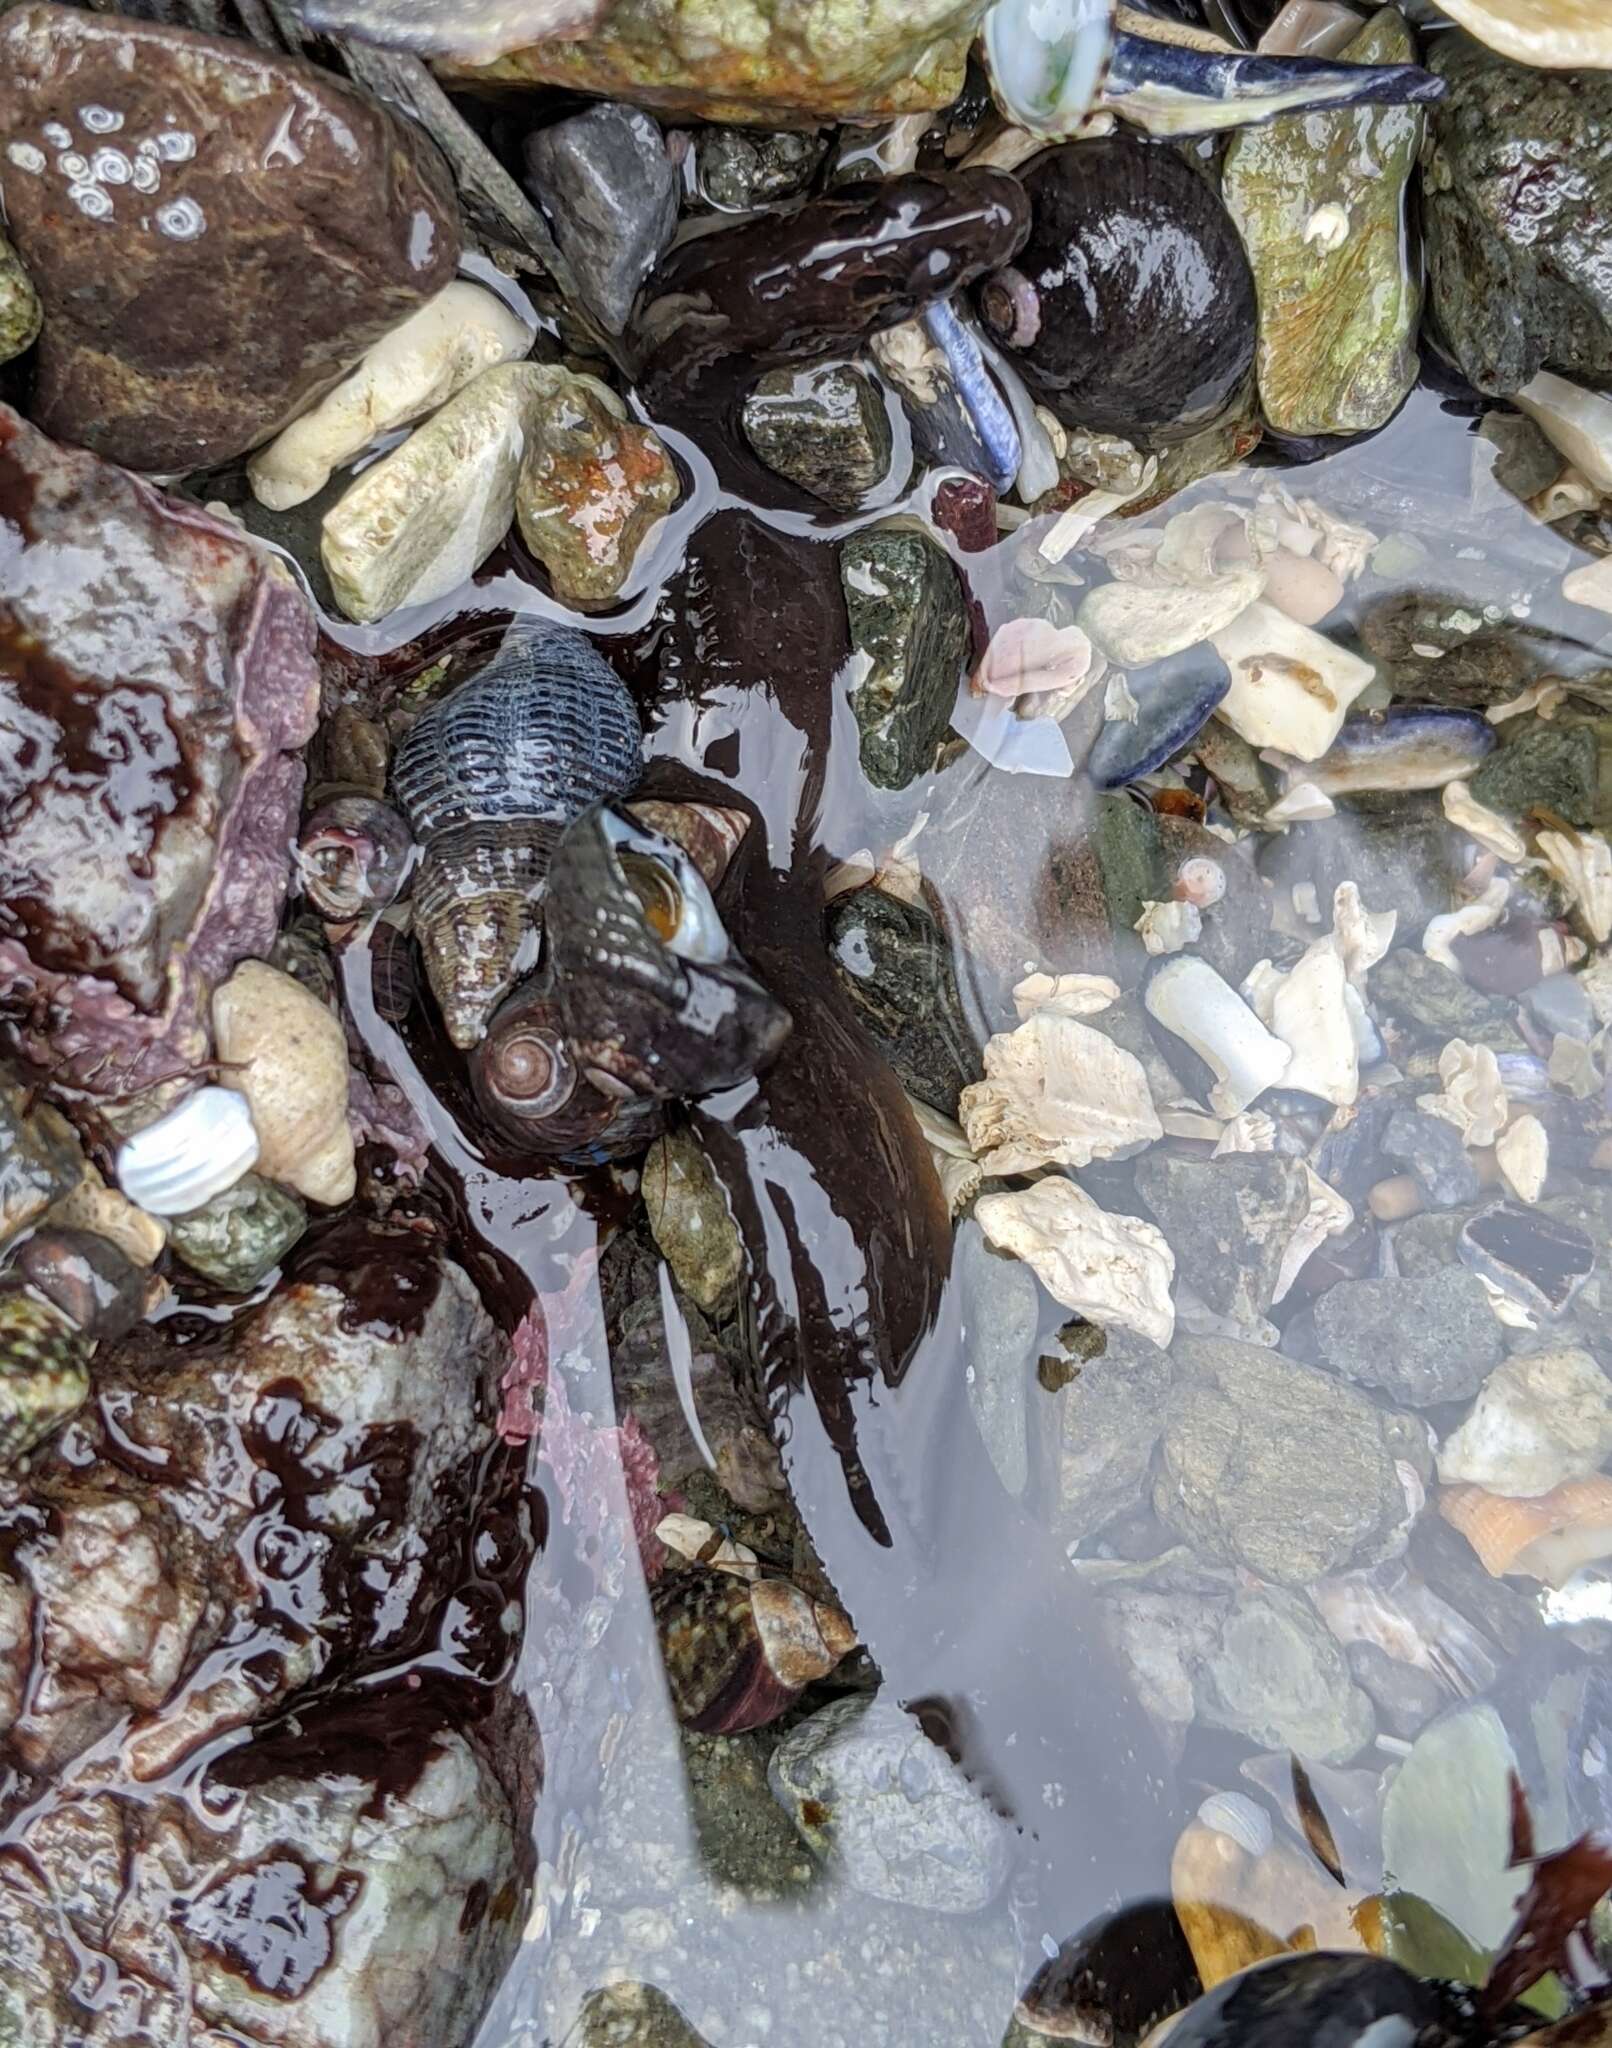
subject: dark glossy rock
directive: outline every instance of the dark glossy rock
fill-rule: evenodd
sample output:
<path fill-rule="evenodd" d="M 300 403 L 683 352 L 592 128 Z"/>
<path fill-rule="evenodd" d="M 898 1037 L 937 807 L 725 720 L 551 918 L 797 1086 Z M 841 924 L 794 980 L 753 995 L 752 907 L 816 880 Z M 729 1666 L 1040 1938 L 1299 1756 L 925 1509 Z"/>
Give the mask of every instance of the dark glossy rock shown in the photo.
<path fill-rule="evenodd" d="M 34 1232 L 18 1250 L 14 1267 L 27 1284 L 70 1318 L 91 1342 L 106 1344 L 124 1336 L 144 1314 L 148 1276 L 108 1239 L 87 1230 L 47 1226 Z"/>
<path fill-rule="evenodd" d="M 852 640 L 858 655 L 850 686 L 851 705 L 861 732 L 861 763 L 867 778 L 882 788 L 901 789 L 930 767 L 946 731 L 971 639 L 967 609 L 957 575 L 944 551 L 918 531 L 884 530 L 861 533 L 841 544 L 839 562 Z"/>
<path fill-rule="evenodd" d="M 712 204 L 725 210 L 741 212 L 792 197 L 806 188 L 826 151 L 826 143 L 820 135 L 783 131 L 753 131 L 732 127 L 717 127 L 702 131 L 695 146 L 699 189 Z"/>
<path fill-rule="evenodd" d="M 1123 134 L 1059 147 L 1037 158 L 1024 177 L 1032 214 L 1032 231 L 1010 278 L 991 279 L 980 290 L 981 311 L 993 336 L 1010 354 L 1033 393 L 1069 424 L 1141 441 L 1179 439 L 1216 417 L 1252 368 L 1257 325 L 1253 279 L 1241 241 L 1212 184 L 1173 150 Z"/>
<path fill-rule="evenodd" d="M 1577 827 L 1592 823 L 1597 795 L 1597 751 L 1593 727 L 1530 719 L 1521 721 L 1514 737 L 1489 757 L 1471 780 L 1472 794 L 1477 801 L 1515 820 L 1534 807 L 1550 810 Z"/>
<path fill-rule="evenodd" d="M 1118 719 L 1106 720 L 1084 765 L 1087 773 L 1100 789 L 1117 788 L 1161 767 L 1198 734 L 1230 688 L 1230 672 L 1211 647 L 1205 643 L 1130 673 L 1127 678 L 1139 714 L 1134 722 Z"/>
<path fill-rule="evenodd" d="M 771 470 L 793 481 L 837 510 L 852 512 L 884 477 L 890 462 L 892 438 L 883 395 L 864 372 L 849 364 L 830 364 L 801 371 L 775 370 L 760 379 L 745 401 L 742 416 L 743 431 L 754 451 Z"/>
<path fill-rule="evenodd" d="M 1457 1128 L 1446 1119 L 1401 1107 L 1386 1122 L 1379 1141 L 1384 1159 L 1396 1162 L 1412 1176 L 1427 1202 L 1435 1209 L 1449 1209 L 1476 1202 L 1481 1192 L 1481 1180 Z"/>
<path fill-rule="evenodd" d="M 312 615 L 286 571 L 232 528 L 79 451 L 59 448 L 0 406 L 0 494 L 19 544 L 8 558 L 0 611 L 0 1016 L 16 1049 L 63 1081 L 118 1095 L 205 1058 L 206 996 L 240 957 L 267 954 L 278 925 L 304 772 L 296 751 L 312 734 L 319 695 Z"/>
<path fill-rule="evenodd" d="M 839 984 L 908 1092 L 954 1119 L 961 1090 L 984 1076 L 979 1047 L 963 1013 L 947 937 L 928 909 L 868 887 L 835 899 L 825 918 L 829 950 Z"/>
<path fill-rule="evenodd" d="M 83 1177 L 84 1161 L 72 1129 L 55 1110 L 30 1100 L 30 1092 L 4 1068 L 0 1068 L 0 1251 L 37 1222 L 54 1203 L 64 1197 Z M 0 712 L 0 731 L 5 730 Z"/>
<path fill-rule="evenodd" d="M 1136 1189 L 1163 1231 L 1175 1255 L 1177 1274 L 1214 1312 L 1245 1324 L 1261 1318 L 1270 1307 L 1286 1245 L 1309 1207 L 1308 1185 L 1301 1163 L 1275 1154 L 1233 1154 L 1214 1160 L 1175 1156 L 1156 1148 L 1141 1158 L 1136 1169 Z"/>
<path fill-rule="evenodd" d="M 1458 1253 L 1464 1265 L 1503 1288 L 1537 1314 L 1552 1318 L 1562 1313 L 1592 1272 L 1596 1258 L 1596 1239 L 1570 1217 L 1501 1200 L 1467 1219 L 1458 1238 Z"/>
<path fill-rule="evenodd" d="M 714 1311 L 733 1297 L 742 1269 L 742 1248 L 739 1233 L 703 1153 L 686 1131 L 679 1129 L 659 1137 L 646 1155 L 642 1183 L 650 1229 L 680 1288 L 704 1311 Z"/>
<path fill-rule="evenodd" d="M 1227 1979 L 1185 2012 L 1171 2029 L 1177 2048 L 1220 2048 L 1233 2041 L 1241 2048 L 1285 2048 L 1302 2040 L 1308 2048 L 1356 2048 L 1375 2029 L 1380 2040 L 1433 2040 L 1435 2023 L 1455 2018 L 1455 2001 L 1384 1957 L 1324 1952 L 1283 1956 Z"/>
<path fill-rule="evenodd" d="M 1510 62 L 1463 35 L 1437 37 L 1427 61 L 1451 89 L 1430 111 L 1423 184 L 1431 311 L 1442 341 L 1469 382 L 1483 392 L 1510 395 L 1546 366 L 1594 384 L 1612 380 L 1612 267 L 1605 252 L 1612 221 L 1612 73 L 1544 70 Z"/>
<path fill-rule="evenodd" d="M 1512 1020 L 1512 1006 L 1471 988 L 1457 973 L 1420 952 L 1403 946 L 1391 950 L 1372 972 L 1371 997 L 1374 1006 L 1440 1044 L 1455 1036 L 1489 1045 L 1498 1052 L 1527 1050 Z"/>
<path fill-rule="evenodd" d="M 187 471 L 239 455 L 270 436 L 305 402 L 453 277 L 461 240 L 448 171 L 423 136 L 320 68 L 232 41 L 42 3 L 12 10 L 0 31 L 0 127 L 10 139 L 0 178 L 11 233 L 45 304 L 46 323 L 38 354 L 35 417 L 44 430 L 137 470 Z M 114 130 L 83 117 L 98 107 L 119 117 Z"/>
<path fill-rule="evenodd" d="M 1383 1390 L 1391 1400 L 1416 1408 L 1471 1398 L 1505 1354 L 1504 1333 L 1477 1278 L 1453 1266 L 1423 1278 L 1389 1278 L 1339 1282 L 1314 1302 L 1315 1327 L 1323 1357 L 1330 1368 L 1350 1380 Z"/>
<path fill-rule="evenodd" d="M 638 107 L 599 103 L 525 138 L 526 185 L 548 219 L 560 249 L 576 277 L 579 296 L 609 334 L 622 333 L 638 290 L 671 239 L 678 217 L 679 180 L 658 125 Z"/>

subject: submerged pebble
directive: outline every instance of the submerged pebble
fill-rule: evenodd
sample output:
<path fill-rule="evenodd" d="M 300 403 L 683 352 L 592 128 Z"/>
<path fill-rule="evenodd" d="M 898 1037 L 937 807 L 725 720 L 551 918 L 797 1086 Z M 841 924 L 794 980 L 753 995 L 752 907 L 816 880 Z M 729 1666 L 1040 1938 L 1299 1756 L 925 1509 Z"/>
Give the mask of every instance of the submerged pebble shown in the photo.
<path fill-rule="evenodd" d="M 861 732 L 862 770 L 871 782 L 888 789 L 902 789 L 933 764 L 935 752 L 946 731 L 970 641 L 968 616 L 957 574 L 944 552 L 921 532 L 876 529 L 845 540 L 839 551 L 840 574 L 857 662 L 850 684 L 851 705 Z"/>
<path fill-rule="evenodd" d="M 1100 789 L 1118 788 L 1162 767 L 1197 737 L 1230 688 L 1230 672 L 1211 648 L 1200 645 L 1128 673 L 1127 682 L 1136 706 L 1136 718 L 1107 718 L 1085 762 L 1085 771 Z"/>
<path fill-rule="evenodd" d="M 0 1281 L 0 1472 L 29 1455 L 83 1404 L 89 1393 L 88 1362 L 91 1341 L 63 1311 L 31 1289 L 13 1280 Z"/>
<path fill-rule="evenodd" d="M 892 438 L 883 396 L 865 372 L 850 364 L 825 364 L 801 371 L 775 370 L 760 378 L 743 403 L 742 424 L 748 442 L 767 466 L 839 511 L 855 511 L 884 477 L 890 463 Z"/>

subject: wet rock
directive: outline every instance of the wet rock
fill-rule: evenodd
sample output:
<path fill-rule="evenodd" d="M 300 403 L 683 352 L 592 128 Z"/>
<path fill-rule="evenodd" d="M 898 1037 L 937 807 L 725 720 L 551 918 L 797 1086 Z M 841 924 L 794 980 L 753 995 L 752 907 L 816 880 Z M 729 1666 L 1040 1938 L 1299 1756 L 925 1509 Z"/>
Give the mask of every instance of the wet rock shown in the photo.
<path fill-rule="evenodd" d="M 1532 719 L 1520 721 L 1514 737 L 1494 752 L 1471 779 L 1472 796 L 1480 803 L 1516 820 L 1533 807 L 1548 809 L 1577 827 L 1593 823 L 1597 793 L 1597 754 L 1593 727 Z"/>
<path fill-rule="evenodd" d="M 738 1230 L 703 1150 L 690 1134 L 680 1128 L 657 1139 L 643 1161 L 642 1187 L 650 1228 L 681 1290 L 703 1310 L 712 1311 L 731 1299 L 743 1268 L 743 1249 Z"/>
<path fill-rule="evenodd" d="M 38 335 L 43 317 L 38 294 L 9 241 L 0 233 L 0 363 L 8 361 L 30 347 Z"/>
<path fill-rule="evenodd" d="M 1612 283 L 1607 279 L 1602 237 L 1612 198 L 1612 75 L 1585 71 L 1557 72 L 1511 63 L 1460 34 L 1437 38 L 1427 63 L 1448 82 L 1448 94 L 1430 108 L 1423 183 L 1429 267 L 1429 306 L 1442 340 L 1468 381 L 1481 391 L 1507 396 L 1546 366 L 1600 385 L 1612 380 Z"/>
<path fill-rule="evenodd" d="M 15 1271 L 31 1288 L 70 1319 L 91 1341 L 107 1344 L 125 1335 L 146 1312 L 149 1277 L 110 1240 L 85 1230 L 60 1227 L 53 1222 L 33 1233 L 16 1254 Z"/>
<path fill-rule="evenodd" d="M 1061 1538 L 1071 1545 L 1098 1531 L 1115 1516 L 1144 1497 L 1146 1476 L 1162 1429 L 1174 1373 L 1169 1354 L 1130 1332 L 1110 1331 L 1102 1355 L 1082 1365 L 1064 1394 L 1059 1438 L 1056 1527 Z"/>
<path fill-rule="evenodd" d="M 30 1102 L 30 1092 L 0 1067 L 0 1252 L 34 1224 L 59 1200 L 67 1195 L 84 1176 L 84 1161 L 71 1125 L 48 1105 Z"/>
<path fill-rule="evenodd" d="M 1612 1382 L 1591 1353 L 1566 1346 L 1510 1358 L 1490 1375 L 1465 1421 L 1443 1441 L 1438 1454 L 1439 1477 L 1447 1483 L 1467 1482 L 1507 1496 L 1538 1497 L 1568 1480 L 1589 1477 L 1612 1452 Z"/>
<path fill-rule="evenodd" d="M 1524 993 L 1524 1003 L 1531 1016 L 1550 1036 L 1563 1035 L 1585 1043 L 1594 1036 L 1599 1024 L 1593 1006 L 1578 979 L 1570 973 L 1557 973 L 1536 983 Z"/>
<path fill-rule="evenodd" d="M 954 1276 L 964 1303 L 965 1376 L 971 1412 L 1005 1491 L 1016 1497 L 1023 1494 L 1028 1476 L 1027 1406 L 1039 1345 L 1042 1297 L 1034 1276 L 1026 1264 L 991 1251 L 978 1224 L 969 1218 L 959 1228 L 954 1256 Z"/>
<path fill-rule="evenodd" d="M 624 331 L 637 290 L 669 242 L 677 224 L 679 180 L 658 125 L 636 106 L 597 103 L 525 139 L 526 185 L 548 219 L 561 252 L 572 269 L 582 301 L 611 335 Z"/>
<path fill-rule="evenodd" d="M 1183 1337 L 1171 1352 L 1178 1376 L 1168 1404 L 1153 1502 L 1160 1517 L 1205 1556 L 1241 1566 L 1276 1583 L 1302 1585 L 1333 1571 L 1386 1558 L 1402 1547 L 1408 1507 L 1394 1459 L 1400 1454 L 1393 1420 L 1361 1394 L 1326 1374 L 1255 1346 L 1223 1338 Z"/>
<path fill-rule="evenodd" d="M 1430 916 L 1446 908 L 1456 882 L 1464 875 L 1463 840 L 1448 824 L 1439 809 L 1417 798 L 1393 795 L 1356 798 L 1340 805 L 1338 816 L 1305 826 L 1292 835 L 1298 842 L 1295 852 L 1315 882 L 1320 904 L 1330 904 L 1337 886 L 1348 880 L 1357 884 L 1362 900 L 1374 912 L 1394 911 L 1397 916 L 1396 937 L 1401 946 L 1415 945 Z M 1378 992 L 1374 973 L 1371 994 Z"/>
<path fill-rule="evenodd" d="M 566 2034 L 561 2048 L 710 2048 L 706 2038 L 689 2023 L 673 2000 L 652 1983 L 618 1982 L 589 1992 L 574 2027 Z"/>
<path fill-rule="evenodd" d="M 890 529 L 861 533 L 843 543 L 839 552 L 840 572 L 857 660 L 850 688 L 851 703 L 860 731 L 863 774 L 881 788 L 902 789 L 928 768 L 945 733 L 971 636 L 967 611 L 955 570 L 942 550 L 920 532 Z"/>
<path fill-rule="evenodd" d="M 968 1913 L 986 1906 L 1000 1890 L 1009 1867 L 1009 1832 L 980 1793 L 905 1711 L 884 1700 L 866 1702 L 852 1697 L 822 1708 L 790 1732 L 772 1756 L 768 1781 L 810 1848 L 847 1884 L 870 1897 L 934 1911 Z"/>
<path fill-rule="evenodd" d="M 238 958 L 268 952 L 284 898 L 303 771 L 295 751 L 311 736 L 319 702 L 312 616 L 286 571 L 232 528 L 79 451 L 57 448 L 8 409 L 0 407 L 0 475 L 22 547 L 10 556 L 0 606 L 0 643 L 9 651 L 0 690 L 0 1003 L 16 1048 L 63 1083 L 121 1095 L 204 1060 L 206 998 Z M 62 559 L 84 563 L 83 575 L 63 578 Z M 109 640 L 107 619 L 124 622 Z"/>
<path fill-rule="evenodd" d="M 1216 1313 L 1246 1325 L 1263 1316 L 1273 1300 L 1284 1252 L 1309 1206 L 1308 1184 L 1300 1162 L 1272 1154 L 1235 1154 L 1213 1161 L 1176 1156 L 1155 1150 L 1138 1161 L 1136 1189 L 1164 1232 L 1175 1255 L 1178 1276 Z"/>
<path fill-rule="evenodd" d="M 716 1883 L 734 1886 L 752 1900 L 769 1901 L 799 1896 L 817 1878 L 817 1866 L 769 1789 L 767 1772 L 772 1742 L 759 1731 L 725 1736 L 702 1735 L 686 1728 L 681 1730 L 683 1762 L 693 1824 L 702 1861 Z"/>
<path fill-rule="evenodd" d="M 981 1053 L 961 1007 L 950 946 L 937 920 L 923 904 L 906 902 L 872 886 L 837 897 L 828 909 L 825 926 L 830 956 L 839 985 L 908 1092 L 949 1117 L 957 1117 L 960 1092 L 983 1077 Z"/>
<path fill-rule="evenodd" d="M 1483 1184 L 1457 1129 L 1445 1119 L 1402 1108 L 1390 1115 L 1383 1129 L 1379 1145 L 1385 1157 L 1401 1164 L 1413 1177 L 1428 1203 L 1437 1210 L 1454 1208 L 1477 1201 Z"/>
<path fill-rule="evenodd" d="M 87 1339 L 66 1314 L 33 1290 L 9 1279 L 0 1282 L 0 1471 L 22 1459 L 50 1437 L 85 1401 L 89 1392 Z"/>
<path fill-rule="evenodd" d="M 1472 988 L 1456 973 L 1421 952 L 1402 947 L 1391 951 L 1372 971 L 1371 994 L 1373 1005 L 1390 1016 L 1405 1022 L 1441 1045 L 1454 1037 L 1487 1045 L 1497 1052 L 1521 1052 L 1527 1050 L 1512 1020 L 1511 1005 Z"/>
<path fill-rule="evenodd" d="M 703 1444 L 696 1441 L 676 1383 L 658 1292 L 636 1304 L 610 1348 L 618 1414 L 633 1417 L 655 1454 L 660 1489 L 687 1493 L 692 1512 L 730 1524 L 735 1509 L 762 1516 L 776 1515 L 788 1492 L 762 1408 L 737 1383 L 732 1366 L 696 1310 L 682 1309 L 690 1343 L 689 1380 Z M 703 1484 L 721 1490 L 710 1504 L 695 1505 L 693 1494 Z M 715 1462 L 714 1471 L 706 1464 L 707 1450 Z M 736 1529 L 740 1541 L 751 1540 Z"/>
<path fill-rule="evenodd" d="M 828 364 L 797 371 L 779 368 L 761 377 L 745 400 L 741 419 L 745 436 L 763 463 L 839 511 L 855 511 L 887 473 L 893 442 L 883 394 L 865 373 L 849 364 Z"/>
<path fill-rule="evenodd" d="M 1422 114 L 1415 106 L 1369 106 L 1344 112 L 1295 115 L 1239 131 L 1226 154 L 1222 194 L 1247 246 L 1259 303 L 1259 345 L 1256 360 L 1261 409 L 1273 428 L 1294 435 L 1366 432 L 1385 424 L 1416 381 L 1419 278 L 1406 259 L 1406 192 L 1422 133 Z M 1414 40 L 1400 15 L 1385 7 L 1341 54 L 1359 64 L 1414 62 Z"/>
<path fill-rule="evenodd" d="M 169 1220 L 169 1241 L 173 1250 L 191 1269 L 227 1292 L 249 1293 L 279 1262 L 307 1229 L 307 1210 L 293 1193 L 250 1173 L 199 1209 Z"/>
<path fill-rule="evenodd" d="M 1200 1717 L 1208 1725 L 1227 1729 L 1265 1748 L 1289 1750 L 1304 1758 L 1332 1764 L 1345 1763 L 1370 1741 L 1376 1724 L 1369 1699 L 1351 1680 L 1344 1654 L 1308 1603 L 1291 1593 L 1269 1588 L 1240 1596 L 1222 1623 L 1218 1638 L 1196 1674 L 1195 1693 Z"/>
<path fill-rule="evenodd" d="M 621 402 L 603 385 L 577 377 L 551 393 L 516 483 L 515 510 L 522 539 L 548 572 L 556 598 L 585 610 L 613 602 L 632 572 L 642 542 L 681 495 L 676 470 L 664 445 L 652 429 L 628 423 Z"/>
<path fill-rule="evenodd" d="M 1504 1336 L 1480 1281 L 1457 1267 L 1423 1277 L 1340 1281 L 1314 1304 L 1315 1329 L 1327 1366 L 1350 1380 L 1382 1389 L 1392 1400 L 1414 1408 L 1471 1397 L 1504 1355 Z"/>
<path fill-rule="evenodd" d="M 42 430 L 136 470 L 187 471 L 237 456 L 278 430 L 311 396 L 452 278 L 460 251 L 458 216 L 446 168 L 423 135 L 320 68 L 240 43 L 49 4 L 13 9 L 0 33 L 0 126 L 9 138 L 0 178 L 10 232 L 45 305 L 33 414 Z"/>
<path fill-rule="evenodd" d="M 712 204 L 726 210 L 741 212 L 791 197 L 805 190 L 827 149 L 821 136 L 787 131 L 761 132 L 732 127 L 714 127 L 701 132 L 696 145 L 697 175 L 701 191 Z"/>
<path fill-rule="evenodd" d="M 1348 1673 L 1370 1698 L 1385 1731 L 1403 1740 L 1410 1739 L 1448 1704 L 1448 1694 L 1439 1680 L 1427 1671 L 1390 1655 L 1375 1643 L 1362 1639 L 1347 1646 Z"/>

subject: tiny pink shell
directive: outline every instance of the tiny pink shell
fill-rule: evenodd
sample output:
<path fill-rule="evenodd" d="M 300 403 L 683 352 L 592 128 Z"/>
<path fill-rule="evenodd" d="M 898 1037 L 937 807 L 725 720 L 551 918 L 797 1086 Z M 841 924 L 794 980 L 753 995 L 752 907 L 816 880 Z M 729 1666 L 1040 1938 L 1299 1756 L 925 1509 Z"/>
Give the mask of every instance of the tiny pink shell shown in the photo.
<path fill-rule="evenodd" d="M 1090 673 L 1093 657 L 1092 642 L 1078 626 L 1055 627 L 1042 619 L 1014 618 L 996 629 L 973 679 L 976 692 L 1016 699 L 1026 694 L 1060 692 L 1074 688 Z"/>

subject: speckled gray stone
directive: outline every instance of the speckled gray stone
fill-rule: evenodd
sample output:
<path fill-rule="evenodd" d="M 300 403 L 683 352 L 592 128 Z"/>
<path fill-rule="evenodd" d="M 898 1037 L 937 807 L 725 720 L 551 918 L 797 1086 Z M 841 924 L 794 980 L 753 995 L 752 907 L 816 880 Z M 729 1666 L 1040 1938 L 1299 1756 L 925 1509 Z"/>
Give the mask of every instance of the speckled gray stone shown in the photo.
<path fill-rule="evenodd" d="M 827 364 L 800 370 L 778 369 L 760 378 L 744 401 L 741 424 L 748 442 L 766 465 L 839 511 L 855 511 L 885 475 L 891 457 L 892 435 L 883 395 L 866 373 L 850 364 Z"/>
<path fill-rule="evenodd" d="M 571 265 L 581 297 L 609 334 L 622 333 L 639 287 L 673 235 L 678 217 L 678 180 L 658 124 L 640 108 L 609 102 L 593 105 L 527 138 L 524 147 L 527 188 L 551 223 L 558 246 Z"/>
<path fill-rule="evenodd" d="M 1059 1449 L 1057 1531 L 1064 1542 L 1073 1543 L 1098 1530 L 1119 1513 L 1145 1499 L 1147 1474 L 1165 1418 L 1166 1403 L 1174 1376 L 1169 1354 L 1134 1334 L 1114 1328 L 1101 1355 L 1083 1364 L 1064 1394 Z"/>
<path fill-rule="evenodd" d="M 1308 1186 L 1301 1163 L 1275 1154 L 1233 1154 L 1214 1161 L 1171 1155 L 1157 1149 L 1143 1155 L 1136 1168 L 1136 1188 L 1171 1245 L 1178 1274 L 1213 1312 L 1246 1324 L 1260 1318 L 1271 1304 L 1285 1248 L 1309 1206 Z"/>
<path fill-rule="evenodd" d="M 1445 1119 L 1402 1107 L 1389 1118 L 1380 1138 L 1381 1153 L 1410 1174 L 1430 1206 L 1445 1210 L 1477 1201 L 1482 1191 L 1481 1179 L 1456 1127 Z"/>
<path fill-rule="evenodd" d="M 1451 1267 L 1425 1277 L 1346 1280 L 1333 1285 L 1314 1305 L 1315 1328 L 1322 1353 L 1329 1367 L 1346 1378 L 1383 1390 L 1391 1399 L 1415 1408 L 1472 1397 L 1505 1354 L 1504 1334 L 1481 1282 L 1463 1268 Z"/>
<path fill-rule="evenodd" d="M 1369 1698 L 1352 1682 L 1344 1653 L 1308 1602 L 1290 1592 L 1268 1587 L 1240 1597 L 1224 1620 L 1218 1641 L 1197 1672 L 1195 1691 L 1200 1718 L 1209 1726 L 1225 1728 L 1267 1749 L 1289 1750 L 1306 1759 L 1337 1765 L 1348 1761 L 1371 1740 L 1376 1723 Z"/>
<path fill-rule="evenodd" d="M 962 1292 L 965 1320 L 965 1379 L 974 1420 L 1005 1490 L 1015 1497 L 1023 1495 L 1028 1475 L 1027 1409 L 1040 1348 L 1037 1340 L 1044 1297 L 1033 1273 L 1024 1262 L 992 1251 L 979 1225 L 969 1217 L 958 1229 L 953 1266 L 954 1280 Z"/>

